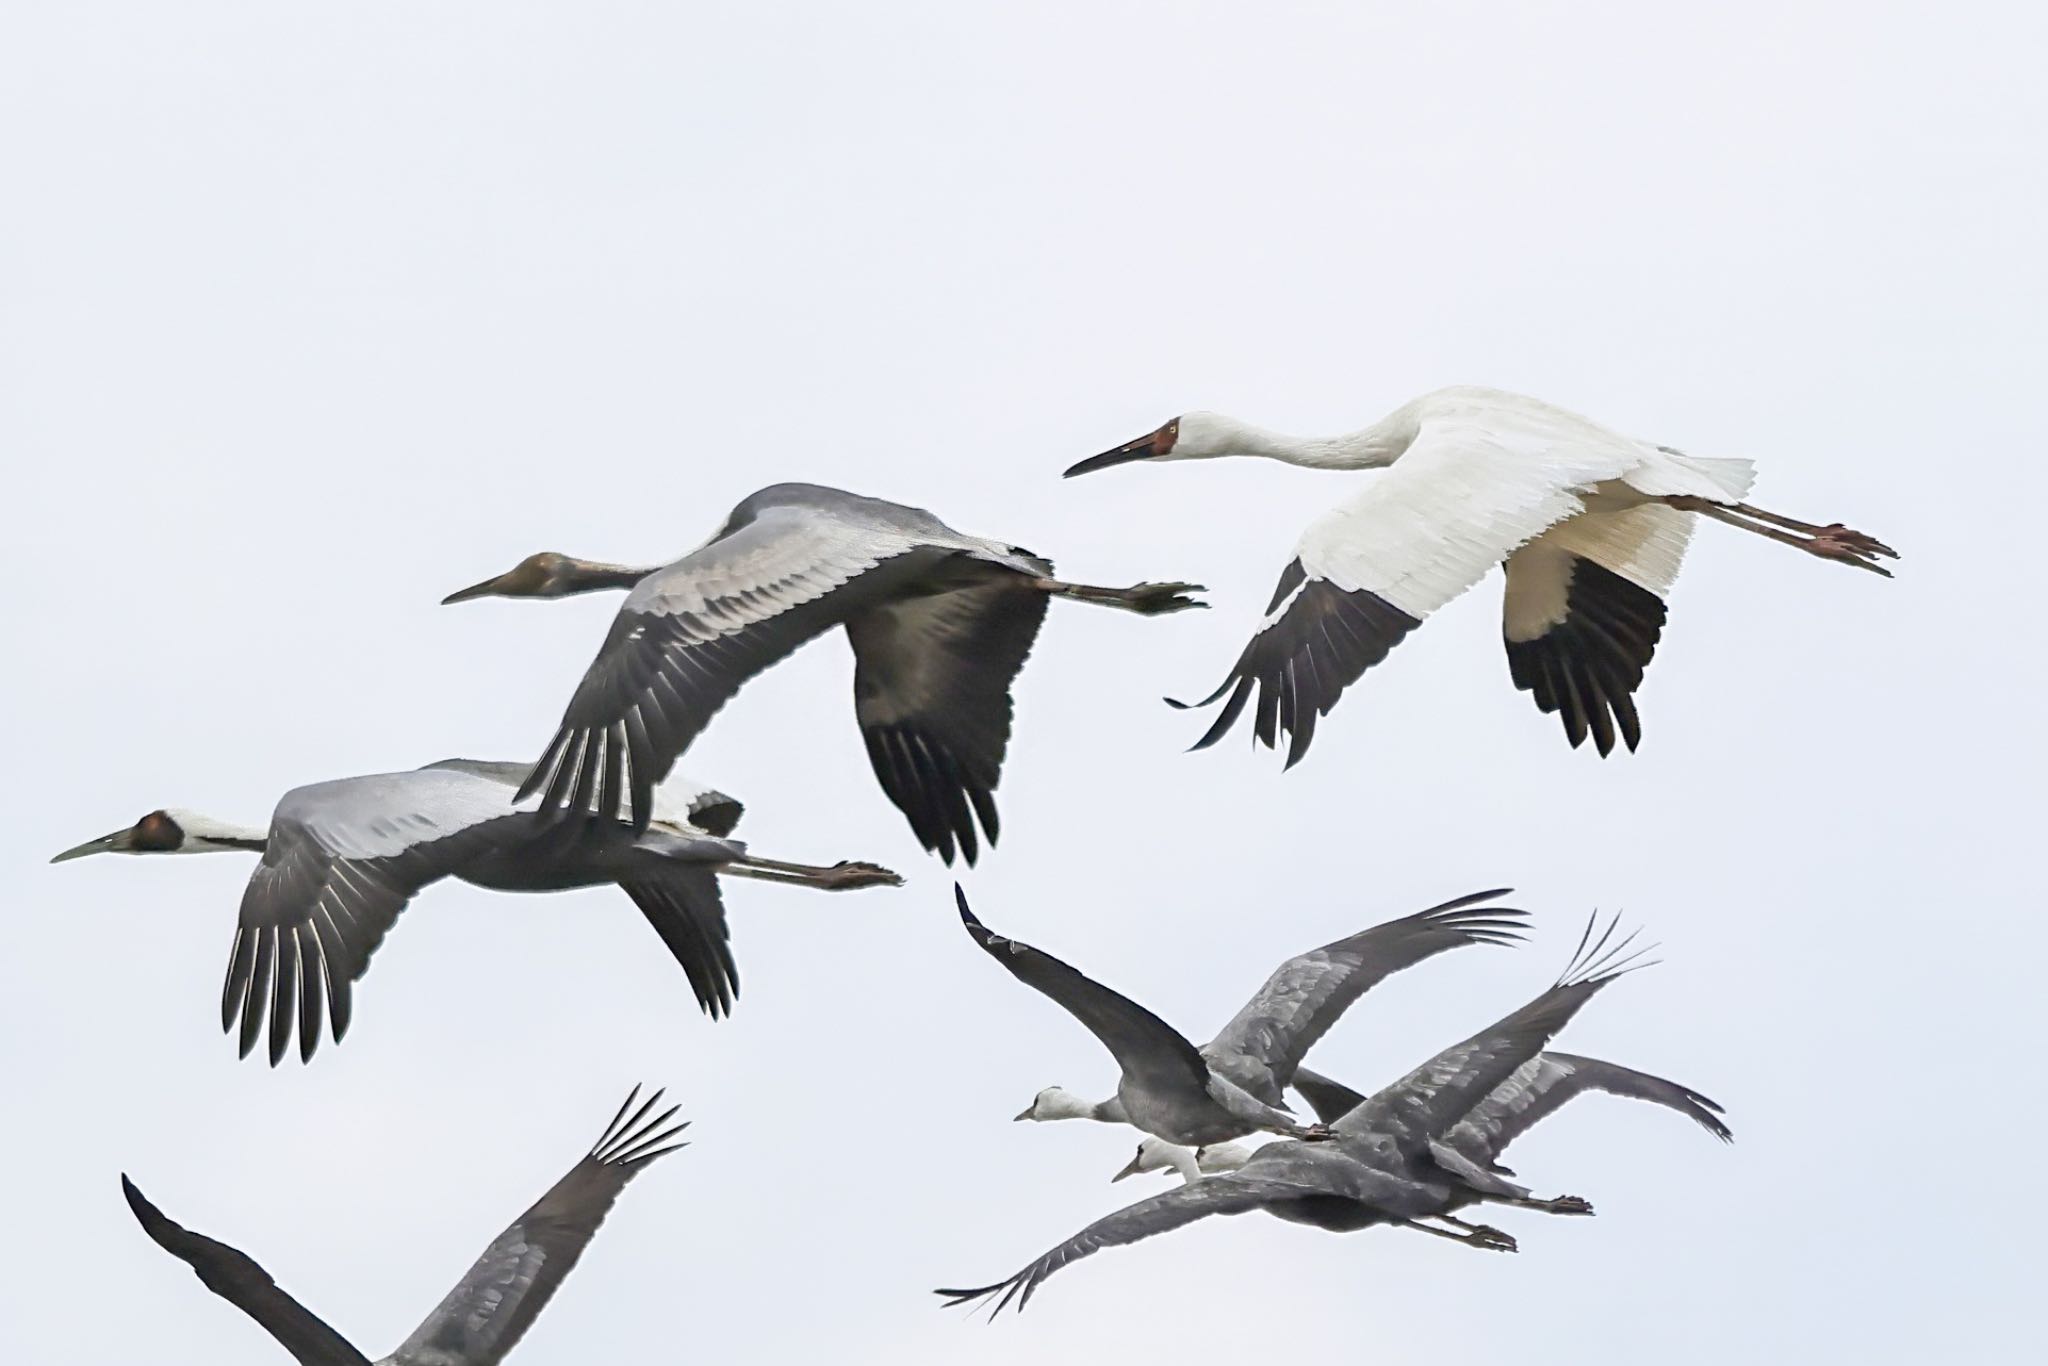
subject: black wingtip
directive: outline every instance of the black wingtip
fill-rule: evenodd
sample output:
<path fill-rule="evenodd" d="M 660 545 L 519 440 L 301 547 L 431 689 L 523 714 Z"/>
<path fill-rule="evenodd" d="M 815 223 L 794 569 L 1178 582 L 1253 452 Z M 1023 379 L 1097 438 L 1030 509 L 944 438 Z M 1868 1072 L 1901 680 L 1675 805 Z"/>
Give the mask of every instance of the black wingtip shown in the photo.
<path fill-rule="evenodd" d="M 963 924 L 970 930 L 978 931 L 986 929 L 972 911 L 962 885 L 957 880 L 954 885 L 956 904 Z"/>

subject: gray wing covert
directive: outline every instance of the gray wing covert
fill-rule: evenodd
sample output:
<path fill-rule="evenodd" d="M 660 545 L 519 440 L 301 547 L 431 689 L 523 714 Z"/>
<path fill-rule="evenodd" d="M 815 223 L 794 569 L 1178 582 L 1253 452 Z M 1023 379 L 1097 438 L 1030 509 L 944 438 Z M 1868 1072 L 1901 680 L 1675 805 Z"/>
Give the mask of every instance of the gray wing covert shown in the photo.
<path fill-rule="evenodd" d="M 518 1342 L 577 1262 L 626 1184 L 652 1161 L 684 1145 L 673 1140 L 688 1124 L 670 1124 L 679 1106 L 651 1115 L 663 1095 L 659 1091 L 640 1104 L 637 1087 L 593 1149 L 537 1202 L 495 1238 L 462 1279 L 388 1361 L 394 1366 L 493 1366 Z"/>
<path fill-rule="evenodd" d="M 970 866 L 977 859 L 976 817 L 991 847 L 1000 831 L 993 792 L 999 780 L 1013 721 L 1011 690 L 1046 615 L 1050 597 L 1029 587 L 1017 571 L 963 558 L 957 562 L 961 585 L 946 591 L 874 604 L 846 621 L 856 659 L 856 714 L 878 781 L 908 819 L 921 844 L 950 864 L 957 850 Z M 1035 560 L 1047 576 L 1053 571 L 1049 561 Z"/>
<path fill-rule="evenodd" d="M 753 519 L 639 583 L 628 595 L 601 649 L 573 695 L 557 733 L 518 791 L 519 799 L 544 790 L 544 806 L 616 816 L 643 828 L 653 816 L 653 789 L 714 716 L 746 681 L 838 622 L 880 587 L 865 576 L 916 549 L 918 543 L 898 533 L 849 522 L 808 506 L 776 505 L 763 508 Z"/>
<path fill-rule="evenodd" d="M 1454 947 L 1519 942 L 1525 911 L 1481 904 L 1506 894 L 1503 888 L 1466 896 L 1372 928 L 1299 955 L 1282 964 L 1203 1052 L 1220 1071 L 1268 1104 L 1275 1104 L 1311 1047 L 1359 997 L 1388 976 Z"/>
<path fill-rule="evenodd" d="M 488 850 L 516 820 L 503 785 L 458 769 L 438 768 L 346 779 L 294 789 L 281 799 L 272 820 L 264 856 L 245 887 L 222 995 L 222 1028 L 232 1030 L 240 1020 L 240 1054 L 252 1051 L 269 1016 L 269 1061 L 281 1062 L 296 1026 L 302 1060 L 310 1060 L 320 1040 L 323 996 L 334 1040 L 344 1037 L 352 1017 L 352 986 L 412 895 Z"/>

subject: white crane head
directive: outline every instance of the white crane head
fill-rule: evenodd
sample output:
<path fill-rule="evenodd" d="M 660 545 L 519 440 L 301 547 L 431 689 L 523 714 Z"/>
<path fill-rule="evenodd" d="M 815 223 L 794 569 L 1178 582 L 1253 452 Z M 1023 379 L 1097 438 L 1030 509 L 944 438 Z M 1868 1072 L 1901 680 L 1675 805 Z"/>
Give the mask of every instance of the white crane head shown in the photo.
<path fill-rule="evenodd" d="M 1216 414 L 1197 411 L 1175 417 L 1148 434 L 1075 464 L 1064 471 L 1064 477 L 1072 477 L 1120 464 L 1144 460 L 1206 458 L 1238 453 L 1232 439 L 1240 425 Z"/>
<path fill-rule="evenodd" d="M 1139 1143 L 1135 1157 L 1111 1179 L 1114 1183 L 1128 1176 L 1149 1172 L 1175 1171 L 1187 1182 L 1202 1176 L 1237 1170 L 1245 1165 L 1256 1149 L 1243 1142 L 1207 1145 L 1191 1149 L 1149 1135 Z"/>
<path fill-rule="evenodd" d="M 1310 468 L 1337 469 L 1380 468 L 1394 462 L 1416 434 L 1412 405 L 1367 428 L 1340 437 L 1302 438 L 1274 432 L 1215 412 L 1199 411 L 1185 413 L 1144 436 L 1070 466 L 1064 473 L 1067 478 L 1134 461 L 1179 460 L 1238 456 L 1259 457 Z"/>
<path fill-rule="evenodd" d="M 1060 1086 L 1050 1086 L 1037 1093 L 1029 1107 L 1012 1118 L 1016 1121 L 1032 1121 L 1043 1122 L 1068 1119 L 1094 1118 L 1097 1106 Z"/>
<path fill-rule="evenodd" d="M 52 857 L 52 863 L 103 853 L 154 854 L 247 850 L 261 851 L 266 844 L 267 832 L 229 824 L 181 809 L 160 809 L 147 814 L 133 825 L 74 847 Z"/>
<path fill-rule="evenodd" d="M 1201 1174 L 1195 1152 L 1179 1145 L 1173 1144 L 1154 1136 L 1147 1136 L 1137 1144 L 1135 1157 L 1111 1178 L 1113 1184 L 1131 1176 L 1150 1172 L 1177 1171 L 1184 1180 L 1194 1180 Z"/>

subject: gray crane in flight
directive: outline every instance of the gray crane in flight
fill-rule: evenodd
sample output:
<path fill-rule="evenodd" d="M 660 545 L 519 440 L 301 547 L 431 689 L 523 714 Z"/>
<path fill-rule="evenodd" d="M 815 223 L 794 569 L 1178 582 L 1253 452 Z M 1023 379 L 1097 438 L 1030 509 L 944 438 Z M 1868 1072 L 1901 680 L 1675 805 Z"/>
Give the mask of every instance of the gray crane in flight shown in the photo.
<path fill-rule="evenodd" d="M 188 1264 L 206 1287 L 247 1314 L 303 1366 L 494 1366 L 515 1346 L 579 1260 L 624 1187 L 657 1158 L 687 1145 L 678 1139 L 688 1122 L 671 1123 L 680 1106 L 655 1113 L 662 1091 L 640 1102 L 637 1087 L 593 1148 L 523 1214 L 496 1237 L 461 1280 L 401 1346 L 375 1363 L 278 1285 L 260 1265 L 239 1250 L 176 1224 L 151 1203 L 124 1173 L 121 1184 L 128 1203 L 147 1235 L 166 1251 Z"/>
<path fill-rule="evenodd" d="M 1494 1160 L 1511 1139 L 1582 1094 L 1604 1093 L 1656 1104 L 1686 1116 L 1724 1142 L 1732 1138 L 1715 1101 L 1677 1082 L 1601 1060 L 1546 1049 L 1521 1067 L 1442 1139 L 1470 1160 L 1509 1177 L 1516 1173 Z M 1143 1173 L 1174 1170 L 1186 1180 L 1242 1168 L 1257 1149 L 1242 1142 L 1189 1149 L 1149 1136 L 1139 1142 L 1134 1158 L 1112 1178 L 1112 1182 Z M 1319 1122 L 1332 1126 L 1370 1098 L 1342 1084 L 1303 1068 L 1297 1070 L 1293 1086 L 1307 1099 Z"/>
<path fill-rule="evenodd" d="M 224 1031 L 238 1028 L 241 1055 L 252 1052 L 268 1020 L 270 1063 L 282 1060 L 296 1026 L 302 1062 L 310 1060 L 322 1035 L 322 1001 L 334 1040 L 342 1040 L 352 1019 L 352 992 L 378 946 L 416 892 L 445 877 L 500 891 L 539 892 L 615 884 L 638 906 L 683 968 L 704 1011 L 715 1019 L 731 1010 L 738 981 L 717 877 L 723 874 L 836 890 L 901 883 L 896 873 L 862 862 L 816 867 L 761 858 L 730 836 L 743 810 L 737 800 L 711 789 L 694 789 L 676 806 L 657 806 L 655 822 L 638 832 L 622 822 L 564 822 L 513 804 L 524 765 L 452 758 L 417 770 L 340 779 L 294 788 L 280 798 L 267 830 L 236 826 L 180 809 L 155 810 L 136 824 L 62 852 L 53 863 L 100 853 L 175 854 L 244 850 L 263 855 L 244 892 L 220 1007 Z"/>
<path fill-rule="evenodd" d="M 1628 937 L 1615 942 L 1613 924 L 1595 940 L 1590 923 L 1572 960 L 1554 985 L 1525 1006 L 1434 1057 L 1336 1120 L 1330 1142 L 1277 1141 L 1264 1145 L 1236 1170 L 1205 1176 L 1123 1208 L 1082 1229 L 1004 1281 L 971 1289 L 940 1289 L 949 1307 L 993 1300 L 992 1315 L 1014 1303 L 1020 1312 L 1047 1276 L 1105 1247 L 1130 1244 L 1214 1215 L 1232 1215 L 1261 1210 L 1288 1221 L 1343 1233 L 1385 1224 L 1408 1227 L 1485 1250 L 1514 1251 L 1515 1241 L 1499 1230 L 1465 1222 L 1455 1212 L 1485 1201 L 1568 1215 L 1591 1215 L 1592 1205 L 1574 1195 L 1545 1200 L 1509 1181 L 1497 1158 L 1512 1140 L 1553 1109 L 1529 1085 L 1515 1086 L 1524 1068 L 1595 993 L 1641 963 Z M 1702 1122 L 1725 1136 L 1724 1126 L 1707 1110 Z"/>
<path fill-rule="evenodd" d="M 956 852 L 972 865 L 982 837 L 992 846 L 1000 830 L 994 796 L 1013 722 L 1010 693 L 1054 596 L 1154 615 L 1196 607 L 1199 585 L 1151 582 L 1114 590 L 1056 579 L 1051 562 L 1014 546 L 957 532 L 924 510 L 809 484 L 779 484 L 743 499 L 708 543 L 669 565 L 635 569 L 542 552 L 506 573 L 451 594 L 444 604 L 488 596 L 549 598 L 604 589 L 629 590 L 609 634 L 568 705 L 560 729 L 518 790 L 521 798 L 541 792 L 545 808 L 621 816 L 643 828 L 653 814 L 651 791 L 719 710 L 749 679 L 836 625 L 845 627 L 856 658 L 855 711 L 877 779 L 924 846 L 950 864 Z"/>
<path fill-rule="evenodd" d="M 1040 1091 L 1018 1120 L 1092 1119 L 1135 1126 L 1168 1142 L 1191 1147 L 1220 1143 L 1262 1130 L 1298 1137 L 1324 1137 L 1321 1128 L 1305 1128 L 1279 1107 L 1307 1052 L 1351 1005 L 1384 978 L 1455 947 L 1518 942 L 1524 911 L 1486 904 L 1507 893 L 1498 889 L 1462 897 L 1294 956 L 1279 966 L 1215 1039 L 1199 1048 L 1150 1011 L 1050 955 L 987 929 L 976 919 L 956 884 L 956 901 L 971 938 L 1017 979 L 1055 1001 L 1095 1034 L 1116 1060 L 1121 1073 L 1116 1096 L 1094 1104 L 1057 1086 Z"/>

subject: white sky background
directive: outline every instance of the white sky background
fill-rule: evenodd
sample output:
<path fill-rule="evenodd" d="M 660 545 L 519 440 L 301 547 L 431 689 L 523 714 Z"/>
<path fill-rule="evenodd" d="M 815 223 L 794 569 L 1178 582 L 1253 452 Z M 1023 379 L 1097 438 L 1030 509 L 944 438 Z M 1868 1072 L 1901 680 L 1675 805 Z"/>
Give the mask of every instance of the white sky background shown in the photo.
<path fill-rule="evenodd" d="M 0 421 L 13 667 L 0 851 L 12 879 L 0 998 L 9 1188 L 0 1355 L 17 1362 L 282 1361 L 272 1343 L 142 1238 L 116 1191 L 124 1168 L 174 1217 L 241 1246 L 373 1356 L 399 1342 L 493 1234 L 581 1152 L 633 1080 L 672 1085 L 698 1142 L 639 1181 L 515 1358 L 522 1366 L 619 1361 L 1025 1362 L 1060 1347 L 1198 1365 L 1353 1340 L 1388 1361 L 1982 1360 L 2033 1335 L 2042 1201 L 2023 1172 L 2042 1114 L 2039 1027 L 2037 539 L 2042 488 L 2044 22 L 2035 7 L 1667 7 L 1163 6 L 493 4 L 60 4 L 15 7 L 0 28 Z M 905 501 L 1052 555 L 1075 578 L 1202 580 L 1216 609 L 1152 622 L 1057 604 L 1020 688 L 1000 850 L 968 882 L 987 922 L 1058 952 L 1205 1038 L 1283 956 L 1451 895 L 1506 882 L 1542 919 L 1526 951 L 1453 954 L 1372 994 L 1312 1060 L 1369 1089 L 1547 985 L 1590 906 L 1623 907 L 1664 942 L 1666 963 L 1597 999 L 1559 1043 L 1678 1078 L 1728 1104 L 1732 1149 L 1651 1108 L 1588 1100 L 1522 1142 L 1510 1160 L 1538 1189 L 1592 1197 L 1596 1220 L 1500 1212 L 1523 1252 L 1494 1257 L 1392 1230 L 1339 1238 L 1257 1217 L 1213 1222 L 1073 1267 L 994 1329 L 939 1310 L 930 1286 L 993 1280 L 1144 1189 L 1108 1185 L 1135 1133 L 1008 1120 L 1045 1083 L 1106 1094 L 1114 1072 L 1092 1038 L 969 946 L 948 883 L 874 785 L 851 715 L 847 648 L 821 642 L 746 690 L 685 764 L 750 803 L 744 834 L 771 857 L 878 859 L 912 875 L 905 891 L 833 898 L 744 882 L 728 890 L 745 988 L 736 1020 L 712 1027 L 622 894 L 506 898 L 448 884 L 420 899 L 359 988 L 354 1033 L 307 1068 L 238 1063 L 214 1016 L 245 859 L 42 861 L 167 803 L 257 822 L 292 784 L 466 756 L 536 757 L 617 602 L 435 604 L 536 549 L 655 563 L 698 543 L 749 490 L 810 478 Z M 1642 695 L 1644 750 L 1601 763 L 1507 684 L 1495 579 L 1447 610 L 1349 695 L 1297 772 L 1239 742 L 1184 756 L 1202 723 L 1157 701 L 1206 692 L 1235 656 L 1303 522 L 1365 480 L 1246 461 L 1122 470 L 1063 484 L 1063 466 L 1196 406 L 1307 434 L 1353 429 L 1424 389 L 1466 381 L 1521 389 L 1696 454 L 1754 457 L 1762 505 L 1877 532 L 1906 555 L 1892 584 L 1706 526 Z"/>

